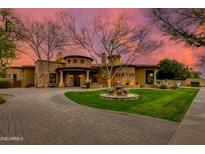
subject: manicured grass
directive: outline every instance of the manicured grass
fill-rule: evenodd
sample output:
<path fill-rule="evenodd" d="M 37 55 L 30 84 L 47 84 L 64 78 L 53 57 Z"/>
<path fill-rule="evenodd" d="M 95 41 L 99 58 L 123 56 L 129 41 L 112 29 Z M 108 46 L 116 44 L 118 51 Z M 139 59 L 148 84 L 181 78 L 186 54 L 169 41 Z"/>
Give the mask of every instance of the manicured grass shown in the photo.
<path fill-rule="evenodd" d="M 153 117 L 161 118 L 173 121 L 177 121 L 177 122 L 181 121 L 192 102 L 199 90 L 198 89 L 186 88 L 179 88 L 181 89 L 173 90 L 168 90 L 146 89 L 134 89 L 130 90 L 130 92 L 139 94 L 139 99 L 137 100 L 120 101 L 116 100 L 110 100 L 104 99 L 100 97 L 100 93 L 106 92 L 106 90 L 97 91 L 77 92 L 67 92 L 66 91 L 65 96 L 77 103 L 96 108 L 125 112 L 137 114 L 145 115 Z"/>
<path fill-rule="evenodd" d="M 0 95 L 0 104 L 1 104 L 5 103 L 5 99 Z"/>

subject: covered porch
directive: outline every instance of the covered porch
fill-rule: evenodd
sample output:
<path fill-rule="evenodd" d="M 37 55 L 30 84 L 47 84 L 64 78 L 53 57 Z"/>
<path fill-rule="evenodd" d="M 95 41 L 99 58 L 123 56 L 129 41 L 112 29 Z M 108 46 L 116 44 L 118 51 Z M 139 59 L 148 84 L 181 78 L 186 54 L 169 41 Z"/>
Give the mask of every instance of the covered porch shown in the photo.
<path fill-rule="evenodd" d="M 97 74 L 98 70 L 93 68 L 61 68 L 57 70 L 57 85 L 60 87 L 78 87 L 82 86 L 86 84 L 86 82 L 90 82 L 93 83 L 97 82 Z"/>

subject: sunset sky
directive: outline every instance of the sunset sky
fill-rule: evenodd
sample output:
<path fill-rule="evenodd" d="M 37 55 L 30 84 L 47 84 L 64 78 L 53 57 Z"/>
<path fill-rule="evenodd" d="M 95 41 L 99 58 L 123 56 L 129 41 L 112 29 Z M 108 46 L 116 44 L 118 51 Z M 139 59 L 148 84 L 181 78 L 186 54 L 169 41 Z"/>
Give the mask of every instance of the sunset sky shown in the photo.
<path fill-rule="evenodd" d="M 199 70 L 205 74 L 205 72 L 202 68 L 198 68 L 197 66 L 198 56 L 205 53 L 205 50 L 201 48 L 196 50 L 196 49 L 185 48 L 184 44 L 176 44 L 168 39 L 167 37 L 163 36 L 161 32 L 155 27 L 153 33 L 152 37 L 156 39 L 163 40 L 164 44 L 163 46 L 148 56 L 136 59 L 135 63 L 138 64 L 157 64 L 161 59 L 166 58 L 176 59 L 181 62 L 182 62 L 190 67 L 194 68 L 197 70 Z M 82 24 L 83 24 L 87 21 L 92 19 L 94 16 L 99 15 L 110 21 L 115 20 L 122 11 L 126 12 L 131 18 L 132 19 L 131 23 L 134 24 L 139 25 L 145 23 L 149 21 L 148 14 L 148 9 L 65 9 L 73 13 L 74 14 L 77 20 Z M 61 9 L 15 9 L 16 14 L 18 15 L 24 19 L 33 19 L 38 20 L 43 18 L 44 17 L 48 17 L 52 18 L 55 17 L 56 12 L 60 10 Z M 12 64 L 14 66 L 19 65 L 17 66 L 24 65 L 32 65 L 33 61 L 27 57 L 26 56 L 22 56 L 18 59 L 13 61 Z M 80 51 L 75 50 L 75 51 L 68 48 L 68 49 L 64 50 L 66 55 L 73 54 L 81 54 Z M 32 54 L 32 51 L 28 51 L 31 52 Z"/>

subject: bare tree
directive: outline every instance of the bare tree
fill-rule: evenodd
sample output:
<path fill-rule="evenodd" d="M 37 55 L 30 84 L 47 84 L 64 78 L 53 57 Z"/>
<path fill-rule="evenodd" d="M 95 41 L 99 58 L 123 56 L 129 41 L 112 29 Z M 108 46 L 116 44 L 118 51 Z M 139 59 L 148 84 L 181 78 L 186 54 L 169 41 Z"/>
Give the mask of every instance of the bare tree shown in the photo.
<path fill-rule="evenodd" d="M 110 22 L 106 21 L 105 17 L 95 17 L 92 21 L 90 26 L 89 23 L 82 25 L 76 25 L 75 18 L 71 15 L 65 13 L 61 13 L 62 20 L 67 29 L 67 31 L 70 36 L 73 45 L 87 51 L 94 60 L 97 65 L 103 72 L 106 76 L 108 87 L 111 87 L 111 82 L 117 72 L 113 70 L 115 66 L 114 59 L 115 55 L 123 57 L 124 63 L 117 66 L 123 68 L 134 61 L 137 57 L 146 55 L 157 49 L 161 44 L 160 42 L 150 39 L 151 30 L 151 26 L 149 25 L 136 26 L 136 25 L 132 26 L 129 22 L 128 16 L 126 14 L 122 13 L 115 22 Z M 110 63 L 103 64 L 99 62 L 99 60 L 103 53 L 108 57 L 110 57 Z"/>
<path fill-rule="evenodd" d="M 42 59 L 46 59 L 47 66 L 46 70 L 47 70 L 46 76 L 44 76 L 45 80 L 45 87 L 48 87 L 49 82 L 50 62 L 55 54 L 57 52 L 55 51 L 63 50 L 63 47 L 66 46 L 67 37 L 65 37 L 64 33 L 61 26 L 54 20 L 44 18 L 44 20 L 38 21 L 32 20 L 34 21 L 27 21 L 23 23 L 22 41 L 28 45 L 32 50 L 33 52 L 35 57 L 34 57 L 29 53 L 23 53 L 30 57 L 33 61 L 40 60 L 40 65 L 42 65 Z M 36 86 L 38 83 L 38 79 L 39 77 L 37 75 L 36 80 Z"/>
<path fill-rule="evenodd" d="M 68 40 L 62 28 L 58 23 L 53 20 L 48 19 L 50 20 L 45 19 L 44 21 L 44 25 L 43 32 L 45 34 L 45 38 L 43 42 L 43 46 L 41 48 L 46 58 L 47 62 L 47 79 L 45 85 L 45 87 L 47 87 L 49 83 L 50 66 L 50 62 L 53 57 L 57 51 L 65 49 L 63 48 L 68 45 Z"/>
<path fill-rule="evenodd" d="M 34 21 L 29 20 L 25 20 L 24 23 L 22 20 L 22 27 L 21 38 L 21 42 L 30 48 L 32 50 L 24 50 L 24 52 L 22 52 L 35 62 L 36 60 L 40 60 L 40 65 L 42 65 L 42 61 L 41 61 L 43 57 L 42 51 L 41 47 L 42 48 L 43 43 L 45 40 L 45 35 L 43 30 L 44 28 L 44 24 L 39 21 L 32 20 Z M 39 74 L 37 72 L 35 79 L 35 85 L 38 85 Z M 33 54 L 29 52 L 32 51 L 33 53 Z"/>
<path fill-rule="evenodd" d="M 171 40 L 173 40 L 177 43 L 181 42 L 185 43 L 186 46 L 191 47 L 197 48 L 201 47 L 205 47 L 205 9 L 198 9 L 190 8 L 188 9 L 152 9 L 152 19 L 166 36 L 169 36 Z M 204 56 L 201 56 L 200 58 L 203 65 L 205 64 Z"/>

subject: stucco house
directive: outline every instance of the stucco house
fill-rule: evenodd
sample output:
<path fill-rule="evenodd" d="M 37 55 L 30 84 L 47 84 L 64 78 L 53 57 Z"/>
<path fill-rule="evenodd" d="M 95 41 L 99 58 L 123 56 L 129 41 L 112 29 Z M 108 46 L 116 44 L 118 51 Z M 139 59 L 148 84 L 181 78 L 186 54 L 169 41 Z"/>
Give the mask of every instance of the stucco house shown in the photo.
<path fill-rule="evenodd" d="M 106 86 L 107 84 L 106 76 L 105 75 L 98 65 L 94 64 L 93 59 L 89 57 L 80 55 L 69 55 L 64 57 L 60 51 L 56 57 L 56 61 L 51 61 L 49 65 L 50 70 L 49 73 L 49 80 L 48 87 L 76 87 L 81 86 L 85 84 L 87 80 L 91 81 L 91 84 L 95 86 Z M 133 86 L 140 85 L 152 85 L 156 83 L 156 74 L 158 69 L 158 65 L 128 65 L 122 68 L 119 66 L 122 66 L 121 61 L 121 57 L 116 55 L 113 59 L 115 64 L 114 71 L 117 71 L 112 83 L 113 86 L 118 80 L 121 85 Z M 27 87 L 31 86 L 40 87 L 45 87 L 45 83 L 47 80 L 47 61 L 43 60 L 38 60 L 35 62 L 35 66 L 31 66 L 13 67 L 7 71 L 5 79 L 10 80 L 12 83 L 13 87 Z M 101 62 L 102 68 L 105 63 L 110 63 L 110 57 L 101 56 Z"/>

